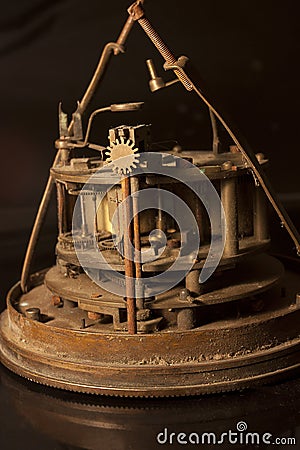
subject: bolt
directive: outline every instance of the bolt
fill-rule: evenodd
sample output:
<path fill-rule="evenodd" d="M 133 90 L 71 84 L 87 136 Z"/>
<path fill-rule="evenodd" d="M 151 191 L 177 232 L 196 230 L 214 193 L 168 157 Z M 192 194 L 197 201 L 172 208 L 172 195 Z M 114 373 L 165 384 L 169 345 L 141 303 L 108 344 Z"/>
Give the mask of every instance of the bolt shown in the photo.
<path fill-rule="evenodd" d="M 33 307 L 31 308 L 27 308 L 25 311 L 25 316 L 30 319 L 38 321 L 40 321 L 40 309 L 38 308 Z"/>
<path fill-rule="evenodd" d="M 146 62 L 149 71 L 150 77 L 150 79 L 149 84 L 151 92 L 153 92 L 162 88 L 165 87 L 165 83 L 163 79 L 160 77 L 158 75 L 152 59 L 148 59 Z"/>
<path fill-rule="evenodd" d="M 186 301 L 188 297 L 190 292 L 189 291 L 188 289 L 184 288 L 182 288 L 179 293 L 179 299 L 182 301 Z"/>
<path fill-rule="evenodd" d="M 59 308 L 63 306 L 63 302 L 59 296 L 55 295 L 53 295 L 52 298 L 52 303 L 55 307 Z"/>
<path fill-rule="evenodd" d="M 222 170 L 231 170 L 231 169 L 233 165 L 232 161 L 225 161 L 222 165 Z"/>

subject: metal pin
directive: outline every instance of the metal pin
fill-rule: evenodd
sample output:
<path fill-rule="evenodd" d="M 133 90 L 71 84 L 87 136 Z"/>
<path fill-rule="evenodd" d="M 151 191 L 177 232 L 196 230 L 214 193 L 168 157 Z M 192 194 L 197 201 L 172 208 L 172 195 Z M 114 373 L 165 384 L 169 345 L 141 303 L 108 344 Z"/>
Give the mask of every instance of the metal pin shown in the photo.
<path fill-rule="evenodd" d="M 223 179 L 221 182 L 221 199 L 225 215 L 226 221 L 226 238 L 224 250 L 224 256 L 227 257 L 233 256 L 237 254 L 239 250 L 238 233 L 238 221 L 237 198 L 236 180 L 233 176 L 232 178 Z"/>

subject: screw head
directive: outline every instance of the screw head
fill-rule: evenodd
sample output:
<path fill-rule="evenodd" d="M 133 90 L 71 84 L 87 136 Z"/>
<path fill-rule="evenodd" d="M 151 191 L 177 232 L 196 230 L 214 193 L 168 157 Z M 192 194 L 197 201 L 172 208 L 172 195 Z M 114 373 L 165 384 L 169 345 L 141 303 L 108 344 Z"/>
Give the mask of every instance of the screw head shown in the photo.
<path fill-rule="evenodd" d="M 183 301 L 187 300 L 188 297 L 190 293 L 188 289 L 186 288 L 182 288 L 179 293 L 179 299 Z"/>

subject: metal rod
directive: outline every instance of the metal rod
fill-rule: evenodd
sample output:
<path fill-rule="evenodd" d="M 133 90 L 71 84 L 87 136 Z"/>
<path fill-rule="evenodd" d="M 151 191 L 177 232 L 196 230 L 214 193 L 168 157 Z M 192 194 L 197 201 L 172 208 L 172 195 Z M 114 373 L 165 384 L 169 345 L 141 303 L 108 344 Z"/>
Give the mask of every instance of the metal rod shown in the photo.
<path fill-rule="evenodd" d="M 237 199 L 237 192 L 236 181 L 235 177 L 221 180 L 221 199 L 226 219 L 226 223 L 224 255 L 226 257 L 237 255 L 239 250 L 238 233 L 238 222 Z"/>
<path fill-rule="evenodd" d="M 50 201 L 53 188 L 54 181 L 51 174 L 50 174 L 42 197 L 32 230 L 31 234 L 27 248 L 22 269 L 20 286 L 21 285 L 22 292 L 26 292 L 28 288 L 28 282 L 30 270 L 31 265 L 36 245 L 40 232 L 43 222 L 47 212 Z M 60 157 L 60 151 L 58 151 L 54 160 L 53 166 L 56 166 L 58 164 Z"/>
<path fill-rule="evenodd" d="M 164 43 L 158 34 L 154 29 L 146 17 L 142 17 L 142 18 L 138 20 L 139 23 L 153 43 L 161 54 L 165 60 L 167 64 L 172 65 L 176 64 L 177 62 L 176 58 Z M 175 74 L 185 87 L 188 90 L 194 89 L 190 81 L 180 70 L 175 69 L 174 72 Z"/>
<path fill-rule="evenodd" d="M 116 43 L 107 43 L 103 50 L 98 65 L 90 83 L 78 106 L 80 114 L 83 114 L 91 100 L 100 81 L 104 74 L 112 53 L 113 51 L 116 56 L 121 52 L 124 52 L 123 46 L 134 23 L 134 20 L 129 16 L 125 23 Z M 21 288 L 23 292 L 26 292 L 28 288 L 28 282 L 30 270 L 35 248 L 40 232 L 42 225 L 48 209 L 54 184 L 54 179 L 50 173 L 39 207 L 32 230 L 25 256 L 22 269 L 21 278 Z M 58 150 L 53 162 L 52 167 L 59 165 L 61 152 Z M 74 123 L 72 119 L 68 128 L 69 135 L 73 134 L 72 133 Z"/>
<path fill-rule="evenodd" d="M 130 334 L 137 334 L 136 311 L 136 304 L 134 294 L 134 261 L 131 244 L 133 238 L 132 225 L 130 222 L 131 213 L 130 209 L 130 205 L 129 201 L 124 209 L 124 228 L 127 232 L 127 237 L 126 239 L 124 230 L 124 261 L 125 271 L 126 293 L 127 314 L 128 332 Z M 129 177 L 124 177 L 121 181 L 123 197 L 123 202 L 130 194 L 130 181 Z"/>
<path fill-rule="evenodd" d="M 138 210 L 138 199 L 136 195 L 132 197 L 133 217 L 133 231 L 134 229 L 133 237 L 135 250 L 138 252 L 135 256 L 135 264 L 136 278 L 141 278 L 142 274 L 141 263 L 139 253 L 141 251 L 140 230 L 140 224 Z M 131 188 L 131 193 L 133 194 L 139 192 L 139 180 L 137 176 L 135 176 L 130 178 Z"/>
<path fill-rule="evenodd" d="M 202 285 L 200 285 L 199 280 L 200 273 L 200 269 L 194 269 L 196 270 L 192 270 L 186 275 L 185 280 L 185 285 L 189 292 L 195 295 L 199 295 L 201 294 L 203 289 L 201 289 Z"/>
<path fill-rule="evenodd" d="M 119 46 L 124 46 L 128 37 L 129 34 L 133 26 L 135 21 L 134 20 L 131 16 L 128 16 L 128 17 L 118 38 L 116 42 Z M 114 53 L 116 56 L 119 52 L 120 51 L 116 50 L 115 49 Z"/>
<path fill-rule="evenodd" d="M 94 235 L 96 239 L 99 230 L 98 229 L 98 218 L 97 213 L 98 215 L 97 202 L 97 196 L 96 191 L 93 196 L 94 212 Z"/>
<path fill-rule="evenodd" d="M 278 197 L 270 182 L 261 168 L 256 157 L 249 147 L 243 146 L 232 130 L 222 117 L 212 106 L 204 96 L 200 90 L 194 86 L 194 90 L 197 94 L 212 110 L 222 124 L 237 147 L 244 157 L 247 163 L 253 172 L 279 218 L 282 224 L 286 229 L 294 243 L 298 254 L 300 255 L 300 235 Z"/>
<path fill-rule="evenodd" d="M 79 194 L 80 206 L 82 223 L 81 226 L 81 235 L 82 237 L 86 237 L 88 234 L 87 223 L 86 219 L 85 200 L 85 196 Z"/>
<path fill-rule="evenodd" d="M 200 245 L 203 245 L 205 236 L 204 233 L 203 211 L 203 209 L 201 205 L 201 202 L 197 194 L 195 193 L 193 193 L 193 200 L 195 207 L 195 218 L 197 222 L 200 238 Z"/>
<path fill-rule="evenodd" d="M 129 11 L 136 19 L 165 60 L 168 65 L 174 65 L 173 71 L 187 90 L 195 92 L 208 107 L 220 122 L 223 126 L 237 147 L 244 157 L 249 167 L 262 187 L 266 195 L 280 219 L 282 226 L 284 226 L 295 244 L 297 252 L 300 256 L 300 235 L 282 204 L 279 200 L 268 179 L 262 170 L 254 154 L 247 144 L 241 144 L 241 139 L 233 129 L 211 103 L 206 96 L 188 76 L 183 67 L 179 67 L 175 57 L 154 29 L 147 18 L 144 15 L 141 5 L 137 4 L 133 4 Z"/>
<path fill-rule="evenodd" d="M 63 228 L 64 217 L 63 219 L 64 212 L 63 189 L 62 191 L 63 187 L 62 184 L 59 182 L 56 183 L 57 191 L 57 202 L 58 208 L 57 206 L 58 212 L 57 210 L 58 224 L 58 228 L 59 236 L 63 234 L 64 230 Z"/>
<path fill-rule="evenodd" d="M 124 53 L 124 46 L 133 25 L 134 21 L 130 15 L 126 21 L 122 29 L 116 42 L 110 42 L 106 44 L 103 50 L 96 69 L 92 78 L 78 106 L 78 112 L 83 115 L 92 98 L 97 88 L 99 83 L 105 72 L 109 62 L 112 54 L 117 55 L 120 53 Z M 73 127 L 73 119 L 70 124 L 68 130 L 70 136 L 72 133 Z"/>
<path fill-rule="evenodd" d="M 160 184 L 158 184 L 157 187 L 158 206 L 158 213 L 157 217 L 156 224 L 157 229 L 161 230 L 164 232 L 165 232 L 166 226 L 165 216 L 163 212 L 162 204 L 162 200 L 160 191 L 161 189 Z"/>
<path fill-rule="evenodd" d="M 152 59 L 147 59 L 146 62 L 147 67 L 149 72 L 149 74 L 152 80 L 153 79 L 158 78 L 158 74 L 156 68 Z"/>
<path fill-rule="evenodd" d="M 218 132 L 216 117 L 215 116 L 211 109 L 209 107 L 209 112 L 211 123 L 212 130 L 213 136 L 213 143 L 212 147 L 214 155 L 219 153 L 220 143 Z"/>
<path fill-rule="evenodd" d="M 133 218 L 133 239 L 135 250 L 134 265 L 135 263 L 135 276 L 137 281 L 142 278 L 142 267 L 140 255 L 141 248 L 140 231 L 140 223 L 138 211 L 138 199 L 137 195 L 132 196 Z M 131 189 L 132 194 L 139 192 L 139 180 L 137 176 L 130 177 Z M 143 309 L 144 305 L 144 299 L 139 297 L 136 300 L 136 305 L 138 309 Z M 137 283 L 136 289 L 139 287 Z"/>

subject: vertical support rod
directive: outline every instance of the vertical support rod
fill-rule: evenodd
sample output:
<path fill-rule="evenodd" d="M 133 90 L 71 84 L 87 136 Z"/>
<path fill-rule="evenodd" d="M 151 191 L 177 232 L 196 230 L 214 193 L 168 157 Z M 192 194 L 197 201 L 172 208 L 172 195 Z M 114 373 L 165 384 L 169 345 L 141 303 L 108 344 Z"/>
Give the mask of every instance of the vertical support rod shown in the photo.
<path fill-rule="evenodd" d="M 97 215 L 98 211 L 97 206 L 97 196 L 96 191 L 93 196 L 94 212 L 94 232 L 95 238 L 98 234 L 98 219 Z"/>
<path fill-rule="evenodd" d="M 86 216 L 84 196 L 81 192 L 79 195 L 80 199 L 80 205 L 82 222 L 81 231 L 81 235 L 82 237 L 86 237 L 88 233 L 87 227 Z"/>
<path fill-rule="evenodd" d="M 221 182 L 221 199 L 225 215 L 226 221 L 226 237 L 224 251 L 224 257 L 229 257 L 238 254 L 239 249 L 238 234 L 238 221 L 237 198 L 237 191 L 236 180 L 235 176 L 230 178 L 224 179 Z"/>
<path fill-rule="evenodd" d="M 201 294 L 203 290 L 202 286 L 199 282 L 200 270 L 196 269 L 192 270 L 186 275 L 185 280 L 185 285 L 189 292 L 197 296 Z"/>
<path fill-rule="evenodd" d="M 198 228 L 200 240 L 200 246 L 204 244 L 205 237 L 204 228 L 204 214 L 203 207 L 199 198 L 197 194 L 193 192 L 193 200 L 195 207 L 195 211 L 194 213 Z"/>
<path fill-rule="evenodd" d="M 64 221 L 64 206 L 63 191 L 63 187 L 61 183 L 60 182 L 56 182 L 57 194 L 57 208 L 58 228 L 58 232 L 60 237 L 64 232 L 64 225 L 63 227 Z"/>
<path fill-rule="evenodd" d="M 127 316 L 128 330 L 129 334 L 137 334 L 136 311 L 136 305 L 134 293 L 134 261 L 131 244 L 133 239 L 132 226 L 130 222 L 131 213 L 130 209 L 130 205 L 129 202 L 124 210 L 124 262 L 125 267 L 126 289 Z M 130 194 L 130 177 L 124 177 L 121 182 L 123 197 L 123 202 Z M 127 232 L 127 236 L 125 236 L 126 230 Z"/>
<path fill-rule="evenodd" d="M 211 109 L 212 108 L 209 108 L 209 112 L 211 123 L 213 138 L 213 142 L 212 149 L 214 154 L 218 154 L 221 153 L 220 148 L 220 142 L 218 132 L 217 123 L 215 115 Z"/>
<path fill-rule="evenodd" d="M 33 227 L 31 233 L 24 260 L 22 270 L 20 283 L 22 292 L 27 292 L 29 287 L 28 284 L 30 273 L 31 263 L 33 258 L 34 252 L 40 232 L 43 223 L 48 209 L 52 193 L 54 181 L 51 174 L 50 174 L 48 178 L 46 186 L 40 203 Z M 59 163 L 60 159 L 60 150 L 58 150 L 53 163 L 53 168 Z"/>
<path fill-rule="evenodd" d="M 156 228 L 165 232 L 166 224 L 165 218 L 162 206 L 162 201 L 160 193 L 160 184 L 157 185 L 158 199 L 158 213 L 156 223 Z"/>
<path fill-rule="evenodd" d="M 137 281 L 142 278 L 142 267 L 140 255 L 141 248 L 140 231 L 140 224 L 138 210 L 138 198 L 137 194 L 132 197 L 133 217 L 133 239 L 135 250 L 134 260 L 135 262 L 135 274 Z M 131 193 L 134 194 L 139 191 L 139 180 L 137 176 L 130 177 L 131 187 Z M 138 309 L 144 309 L 144 299 L 139 297 L 136 300 L 136 305 Z M 136 289 L 140 286 L 137 284 Z"/>

